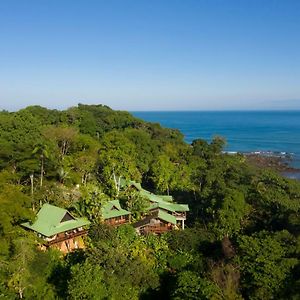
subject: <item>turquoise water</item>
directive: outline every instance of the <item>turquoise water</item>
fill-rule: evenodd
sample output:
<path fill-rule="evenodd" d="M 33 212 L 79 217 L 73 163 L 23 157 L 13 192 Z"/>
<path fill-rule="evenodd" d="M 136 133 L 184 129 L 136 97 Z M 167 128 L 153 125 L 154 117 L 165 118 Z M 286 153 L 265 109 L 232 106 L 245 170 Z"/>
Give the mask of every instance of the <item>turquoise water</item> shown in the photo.
<path fill-rule="evenodd" d="M 161 111 L 163 112 L 132 112 L 135 116 L 144 120 L 159 123 L 164 127 L 175 128 L 179 129 L 184 135 L 186 141 L 190 143 L 195 139 L 200 138 L 210 141 L 216 135 L 221 136 L 226 138 L 227 142 L 226 151 L 251 152 L 258 151 L 271 152 L 275 152 L 279 155 L 284 152 L 293 157 L 292 165 L 300 168 L 300 111 L 216 111 L 192 111 L 170 112 Z"/>

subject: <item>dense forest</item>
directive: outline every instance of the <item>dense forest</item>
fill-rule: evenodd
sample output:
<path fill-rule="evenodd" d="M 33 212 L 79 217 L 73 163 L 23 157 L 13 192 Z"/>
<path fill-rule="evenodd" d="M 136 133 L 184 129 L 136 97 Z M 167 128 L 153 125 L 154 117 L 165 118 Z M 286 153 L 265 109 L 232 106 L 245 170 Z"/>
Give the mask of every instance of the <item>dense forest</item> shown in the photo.
<path fill-rule="evenodd" d="M 129 112 L 115 111 L 104 105 L 79 105 L 63 111 L 51 110 L 38 106 L 31 106 L 16 112 L 0 111 L 0 299 L 226 299 L 300 299 L 300 182 L 282 177 L 274 171 L 260 169 L 247 163 L 243 155 L 230 155 L 222 152 L 226 140 L 217 136 L 209 143 L 199 138 L 188 145 L 179 131 L 163 128 L 158 124 L 148 123 L 133 117 Z M 120 178 L 140 182 L 142 186 L 155 193 L 172 195 L 177 202 L 188 204 L 190 209 L 185 230 L 176 230 L 160 235 L 137 235 L 133 227 L 129 224 L 115 228 L 101 223 L 101 206 L 109 200 L 119 199 L 123 206 L 132 210 L 134 220 L 139 220 L 145 209 L 145 200 L 137 195 L 119 189 L 118 182 Z M 45 202 L 67 209 L 74 215 L 89 218 L 91 225 L 85 243 L 87 248 L 63 255 L 56 250 L 38 251 L 36 235 L 20 226 L 22 222 L 34 219 L 36 213 Z"/>

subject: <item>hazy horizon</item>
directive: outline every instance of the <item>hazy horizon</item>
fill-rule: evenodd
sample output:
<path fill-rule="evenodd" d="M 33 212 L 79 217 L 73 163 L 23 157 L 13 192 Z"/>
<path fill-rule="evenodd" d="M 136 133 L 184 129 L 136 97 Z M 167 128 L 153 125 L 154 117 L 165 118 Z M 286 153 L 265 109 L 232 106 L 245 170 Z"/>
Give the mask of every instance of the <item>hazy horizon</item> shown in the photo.
<path fill-rule="evenodd" d="M 270 108 L 242 108 L 244 109 L 237 108 L 219 109 L 217 108 L 207 109 L 154 109 L 156 108 L 151 109 L 147 109 L 141 110 L 112 107 L 106 103 L 98 103 L 77 103 L 73 105 L 69 106 L 59 106 L 55 107 L 50 105 L 44 105 L 39 103 L 27 105 L 23 105 L 13 108 L 4 108 L 0 107 L 0 110 L 4 111 L 15 112 L 30 106 L 39 106 L 44 107 L 48 109 L 59 110 L 64 110 L 68 109 L 72 107 L 76 107 L 80 104 L 89 105 L 104 105 L 109 107 L 115 110 L 122 110 L 127 111 L 131 113 L 138 112 L 252 112 L 285 111 L 300 111 L 300 108 L 274 108 L 276 107 Z"/>

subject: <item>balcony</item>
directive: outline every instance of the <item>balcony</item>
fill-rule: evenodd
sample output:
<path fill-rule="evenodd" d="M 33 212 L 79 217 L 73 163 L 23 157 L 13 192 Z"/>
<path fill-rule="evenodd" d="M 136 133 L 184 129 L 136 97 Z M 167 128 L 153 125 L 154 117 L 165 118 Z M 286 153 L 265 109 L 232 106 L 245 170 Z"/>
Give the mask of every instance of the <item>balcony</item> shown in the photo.
<path fill-rule="evenodd" d="M 87 235 L 88 231 L 86 230 L 82 230 L 80 231 L 72 232 L 68 233 L 64 233 L 60 235 L 58 235 L 54 240 L 44 243 L 48 246 L 52 246 L 51 245 L 66 241 L 67 240 L 69 240 L 79 236 L 82 236 Z"/>
<path fill-rule="evenodd" d="M 173 212 L 172 215 L 176 217 L 177 220 L 186 220 L 186 212 Z"/>
<path fill-rule="evenodd" d="M 129 220 L 130 219 L 126 218 L 122 217 L 124 218 L 113 218 L 105 220 L 105 223 L 112 226 L 118 226 L 129 222 Z"/>
<path fill-rule="evenodd" d="M 161 234 L 165 232 L 169 231 L 173 229 L 172 226 L 147 226 L 142 229 L 142 230 L 144 234 L 151 233 Z"/>

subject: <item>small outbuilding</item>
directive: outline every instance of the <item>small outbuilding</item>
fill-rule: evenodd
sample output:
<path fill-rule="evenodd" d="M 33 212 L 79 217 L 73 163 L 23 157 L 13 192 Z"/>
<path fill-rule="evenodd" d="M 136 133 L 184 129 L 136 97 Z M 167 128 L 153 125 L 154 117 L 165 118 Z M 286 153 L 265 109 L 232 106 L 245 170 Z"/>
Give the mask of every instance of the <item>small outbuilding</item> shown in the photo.
<path fill-rule="evenodd" d="M 102 208 L 102 217 L 104 221 L 104 223 L 109 225 L 116 226 L 130 222 L 130 217 L 131 213 L 128 211 L 122 208 L 119 202 L 119 200 L 114 200 L 107 202 Z"/>

